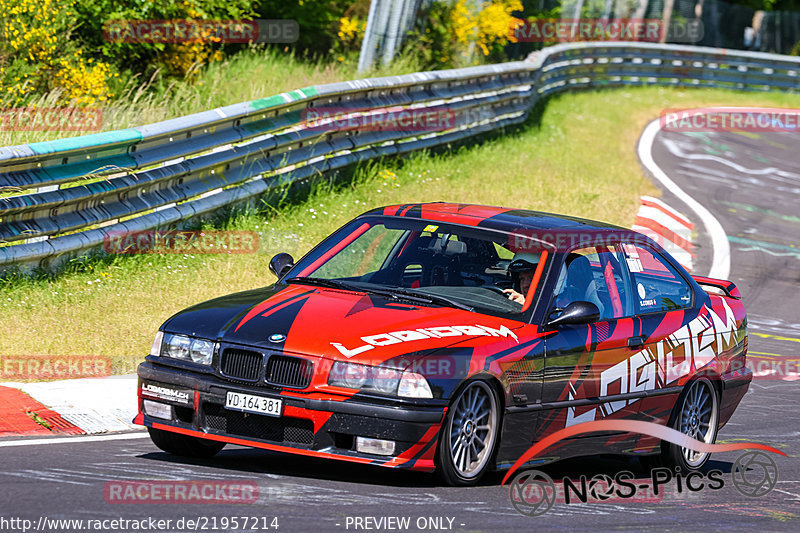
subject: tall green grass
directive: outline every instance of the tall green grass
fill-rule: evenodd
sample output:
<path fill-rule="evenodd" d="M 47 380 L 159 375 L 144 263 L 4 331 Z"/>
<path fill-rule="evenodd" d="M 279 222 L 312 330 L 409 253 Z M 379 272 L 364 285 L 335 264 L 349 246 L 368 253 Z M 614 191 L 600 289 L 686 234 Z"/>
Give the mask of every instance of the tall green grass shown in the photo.
<path fill-rule="evenodd" d="M 375 76 L 386 76 L 419 71 L 419 67 L 411 56 L 402 57 L 387 67 L 377 67 L 367 73 L 358 73 L 355 56 L 342 56 L 339 60 L 307 59 L 275 47 L 263 48 L 254 47 L 220 62 L 210 64 L 198 74 L 196 81 L 178 81 L 166 82 L 157 75 L 150 79 L 132 79 L 122 97 L 100 107 L 102 114 L 101 131 L 109 131 L 148 124 L 236 103 L 253 100 L 308 86 Z M 0 131 L 0 146 L 15 145 L 73 136 L 81 133 L 65 131 L 16 131 L 10 127 L 2 127 Z M 37 108 L 58 107 L 59 93 L 54 92 L 40 98 L 30 105 Z"/>

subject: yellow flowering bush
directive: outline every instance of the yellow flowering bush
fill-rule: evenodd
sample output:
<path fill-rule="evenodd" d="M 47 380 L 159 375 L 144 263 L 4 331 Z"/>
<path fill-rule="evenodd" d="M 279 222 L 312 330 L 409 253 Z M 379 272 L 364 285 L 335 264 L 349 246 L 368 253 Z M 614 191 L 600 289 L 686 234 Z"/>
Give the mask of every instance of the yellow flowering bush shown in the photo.
<path fill-rule="evenodd" d="M 195 80 L 199 72 L 199 67 L 217 61 L 221 61 L 223 57 L 222 51 L 213 49 L 213 43 L 205 41 L 198 41 L 173 44 L 168 46 L 162 60 L 169 74 L 176 76 L 182 77 L 191 81 Z"/>
<path fill-rule="evenodd" d="M 337 35 L 339 39 L 339 45 L 346 50 L 354 50 L 359 48 L 365 33 L 366 27 L 366 20 L 362 20 L 357 16 L 350 17 L 346 16 L 339 19 L 339 22 Z"/>
<path fill-rule="evenodd" d="M 455 3 L 451 12 L 452 26 L 452 33 L 454 34 L 455 42 L 466 45 L 476 40 L 478 30 L 476 16 L 468 7 L 466 0 L 457 0 Z"/>
<path fill-rule="evenodd" d="M 111 78 L 119 75 L 116 73 L 112 73 L 108 64 L 101 62 L 95 62 L 90 58 L 86 62 L 74 63 L 61 58 L 56 61 L 57 68 L 52 79 L 53 87 L 62 89 L 63 99 L 78 105 L 90 105 L 108 100 L 110 95 L 107 81 Z"/>
<path fill-rule="evenodd" d="M 115 42 L 103 32 L 106 22 L 116 20 L 238 20 L 255 18 L 253 11 L 254 0 L 144 0 L 133 2 L 121 2 L 117 0 L 0 0 L 0 107 L 12 107 L 32 104 L 44 95 L 51 95 L 48 101 L 63 105 L 94 105 L 105 102 L 117 94 L 124 94 L 130 80 L 153 80 L 155 72 L 193 80 L 201 66 L 223 59 L 223 48 L 216 38 L 193 42 Z"/>
<path fill-rule="evenodd" d="M 456 42 L 467 47 L 474 43 L 485 57 L 492 52 L 510 42 L 516 42 L 510 31 L 513 22 L 517 20 L 513 15 L 514 12 L 519 12 L 523 10 L 523 6 L 520 0 L 494 0 L 482 3 L 480 10 L 474 12 L 467 6 L 467 0 L 457 0 L 452 11 L 453 31 Z"/>
<path fill-rule="evenodd" d="M 503 48 L 510 42 L 517 42 L 511 30 L 518 20 L 512 13 L 523 11 L 522 0 L 488 0 L 481 2 L 476 8 L 474 0 L 453 0 L 449 2 L 433 2 L 421 11 L 417 24 L 411 37 L 406 40 L 406 52 L 416 56 L 423 67 L 435 69 L 477 63 L 481 56 L 491 61 L 503 61 Z"/>
<path fill-rule="evenodd" d="M 108 81 L 113 75 L 108 64 L 84 58 L 79 49 L 75 50 L 69 39 L 75 20 L 75 0 L 0 0 L 0 105 L 5 107 L 24 104 L 33 96 L 61 88 L 60 98 L 63 102 L 87 105 L 104 101 L 109 97 Z"/>
<path fill-rule="evenodd" d="M 219 49 L 215 49 L 215 45 L 219 43 L 220 39 L 207 36 L 206 40 L 190 42 L 181 42 L 169 45 L 165 48 L 165 52 L 162 56 L 162 63 L 167 69 L 168 73 L 174 76 L 182 77 L 192 81 L 196 78 L 200 67 L 211 62 L 222 60 L 223 54 Z M 185 15 L 178 17 L 197 21 L 214 18 L 195 0 L 183 0 L 179 6 Z"/>

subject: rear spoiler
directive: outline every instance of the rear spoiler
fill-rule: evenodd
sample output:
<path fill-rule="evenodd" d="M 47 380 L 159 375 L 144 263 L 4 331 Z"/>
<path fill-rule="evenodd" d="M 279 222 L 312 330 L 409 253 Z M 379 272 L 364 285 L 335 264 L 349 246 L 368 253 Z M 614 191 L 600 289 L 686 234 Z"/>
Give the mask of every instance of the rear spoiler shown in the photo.
<path fill-rule="evenodd" d="M 730 281 L 694 275 L 691 276 L 700 286 L 711 286 L 722 290 L 730 297 L 737 299 L 741 299 L 741 295 L 739 290 L 734 283 Z"/>

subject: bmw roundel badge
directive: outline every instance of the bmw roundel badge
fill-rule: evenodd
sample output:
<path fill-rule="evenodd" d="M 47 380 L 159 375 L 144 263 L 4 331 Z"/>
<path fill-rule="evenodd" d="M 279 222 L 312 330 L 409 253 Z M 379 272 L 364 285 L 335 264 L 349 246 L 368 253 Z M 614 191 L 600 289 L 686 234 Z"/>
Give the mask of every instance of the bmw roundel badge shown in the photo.
<path fill-rule="evenodd" d="M 277 343 L 284 341 L 286 339 L 286 335 L 277 333 L 269 336 L 269 341 Z"/>

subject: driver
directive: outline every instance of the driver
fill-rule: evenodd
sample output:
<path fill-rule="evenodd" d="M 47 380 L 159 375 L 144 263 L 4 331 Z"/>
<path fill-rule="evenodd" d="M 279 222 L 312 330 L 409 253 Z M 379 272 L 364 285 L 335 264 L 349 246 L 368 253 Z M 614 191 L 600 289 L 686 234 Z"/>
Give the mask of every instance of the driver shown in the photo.
<path fill-rule="evenodd" d="M 514 256 L 507 269 L 508 273 L 513 281 L 513 288 L 503 290 L 509 299 L 522 305 L 524 305 L 526 295 L 529 289 L 536 269 L 540 259 L 540 253 L 520 252 Z"/>

